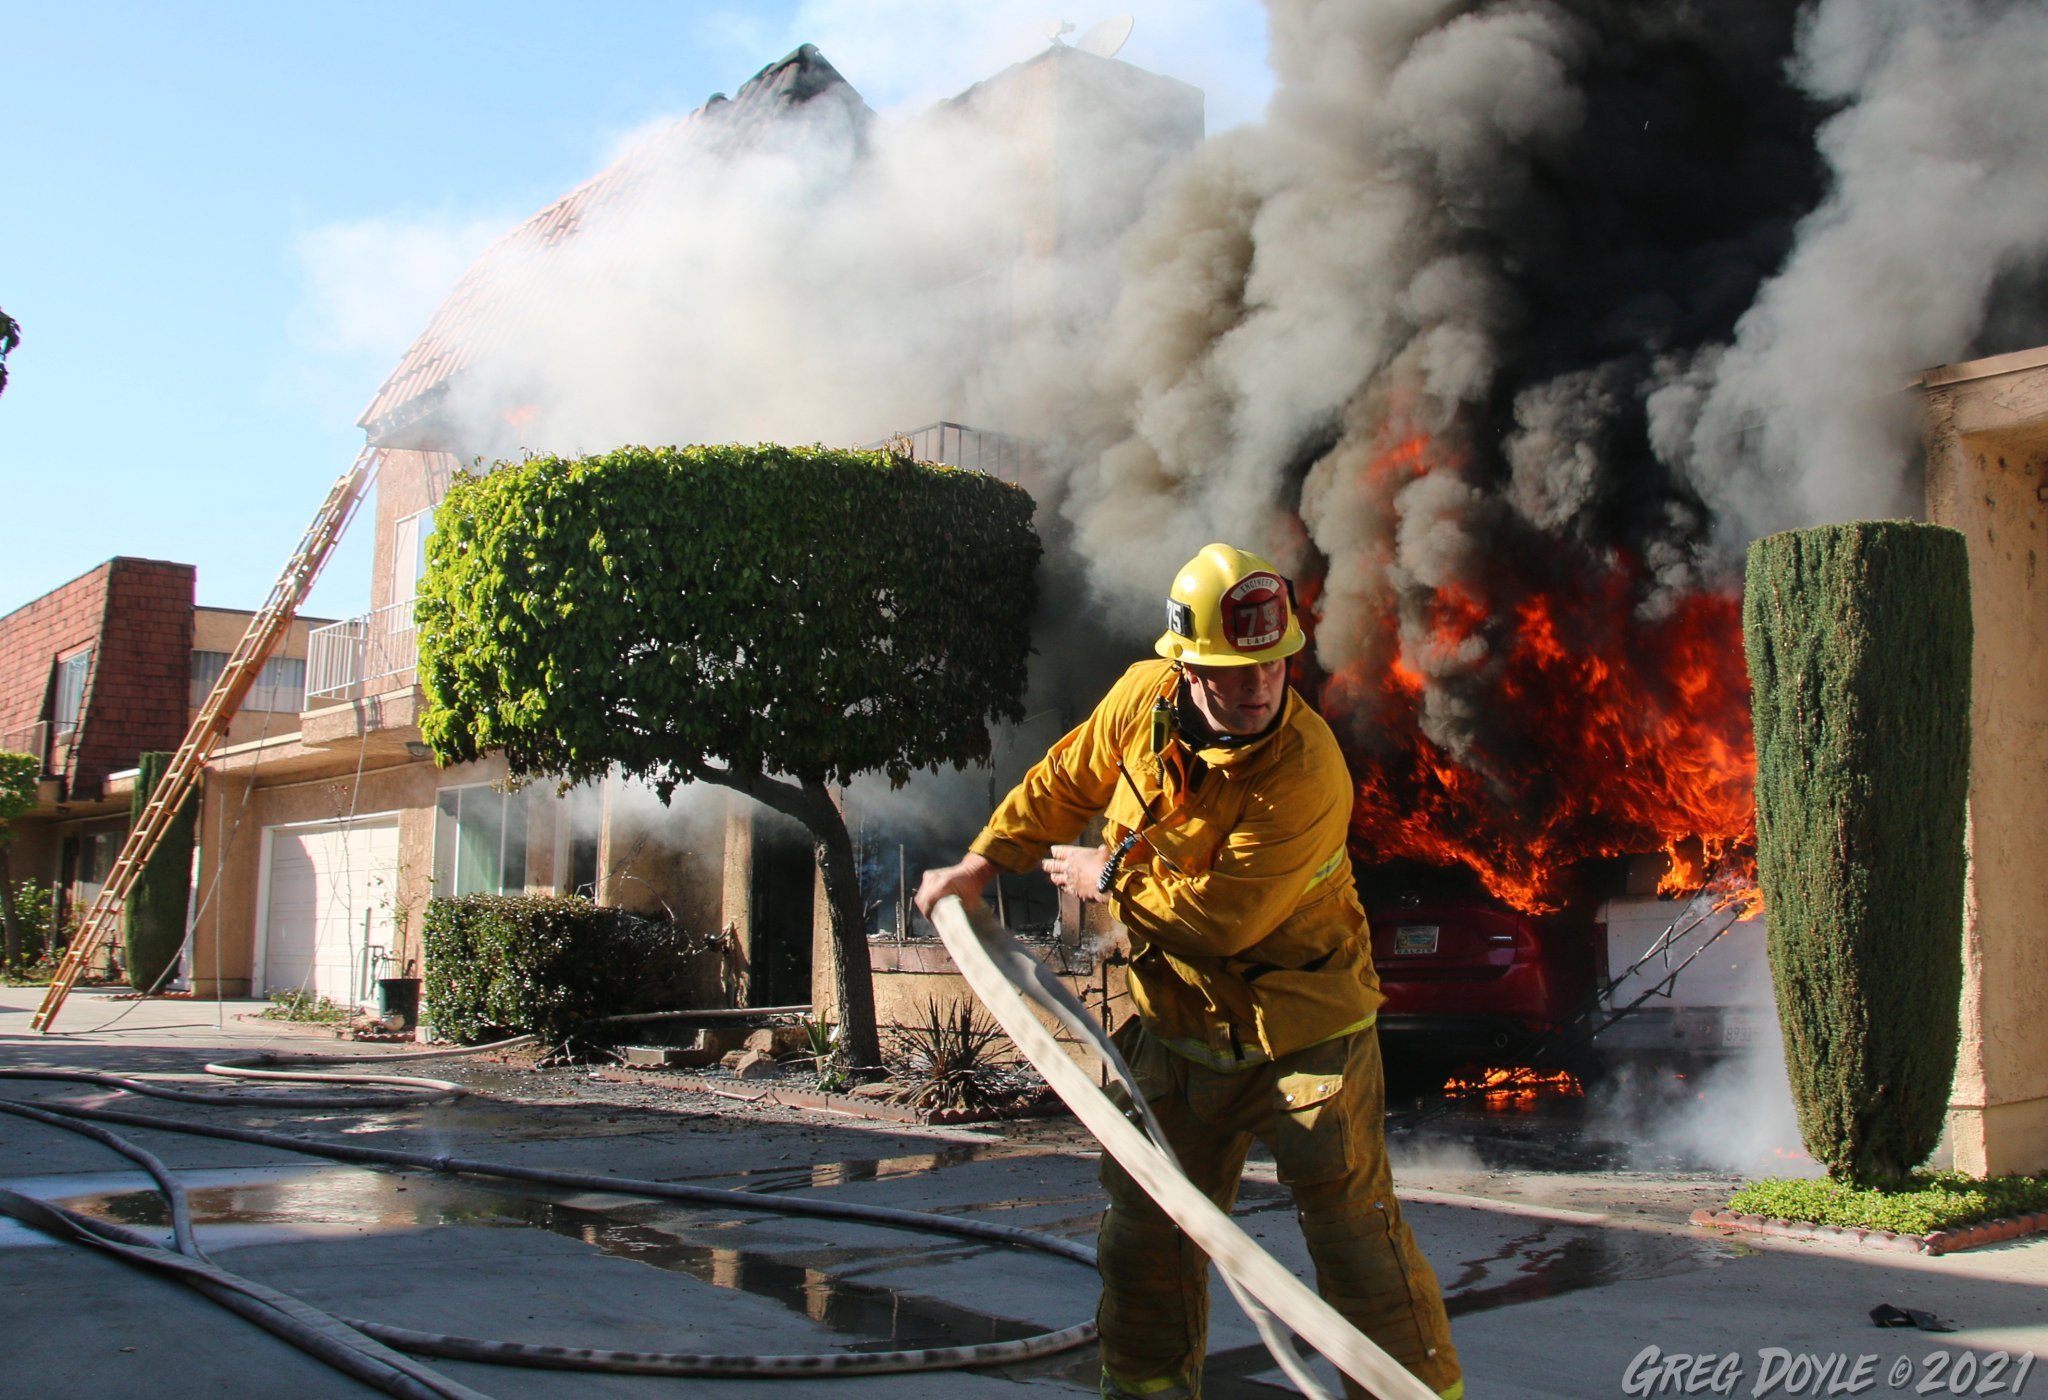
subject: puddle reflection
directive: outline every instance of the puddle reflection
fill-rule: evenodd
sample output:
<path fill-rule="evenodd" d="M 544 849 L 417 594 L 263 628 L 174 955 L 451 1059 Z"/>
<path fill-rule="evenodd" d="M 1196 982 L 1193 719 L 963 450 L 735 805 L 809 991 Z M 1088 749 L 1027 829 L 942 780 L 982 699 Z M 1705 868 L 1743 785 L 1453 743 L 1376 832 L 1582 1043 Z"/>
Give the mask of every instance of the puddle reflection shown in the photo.
<path fill-rule="evenodd" d="M 1040 1327 L 892 1287 L 859 1281 L 858 1274 L 885 1268 L 925 1268 L 995 1251 L 985 1243 L 906 1233 L 904 1243 L 833 1247 L 787 1228 L 810 1224 L 798 1217 L 760 1218 L 771 1230 L 755 1232 L 754 1249 L 699 1243 L 689 1233 L 725 1233 L 756 1222 L 644 1199 L 604 1211 L 466 1180 L 452 1181 L 427 1174 L 331 1169 L 308 1172 L 212 1172 L 187 1191 L 202 1248 L 208 1227 L 352 1225 L 404 1229 L 449 1225 L 494 1228 L 537 1228 L 577 1240 L 604 1254 L 688 1275 L 710 1286 L 743 1292 L 775 1303 L 838 1335 L 861 1339 L 846 1346 L 854 1351 L 972 1344 L 1034 1336 Z M 141 1228 L 168 1226 L 168 1206 L 152 1189 L 112 1189 L 67 1199 L 63 1204 L 98 1217 Z M 908 1164 L 925 1156 L 843 1164 L 847 1181 L 914 1170 Z"/>

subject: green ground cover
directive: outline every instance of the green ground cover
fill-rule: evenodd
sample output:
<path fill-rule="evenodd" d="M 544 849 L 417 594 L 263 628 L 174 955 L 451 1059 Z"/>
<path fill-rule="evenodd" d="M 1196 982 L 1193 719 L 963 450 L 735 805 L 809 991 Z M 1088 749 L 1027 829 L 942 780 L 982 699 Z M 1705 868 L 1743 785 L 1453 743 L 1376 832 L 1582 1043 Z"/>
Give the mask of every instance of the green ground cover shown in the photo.
<path fill-rule="evenodd" d="M 1732 1196 L 1728 1208 L 1743 1213 L 1850 1228 L 1887 1230 L 1902 1234 L 1919 1234 L 2048 1209 L 2048 1177 L 2010 1176 L 1979 1180 L 1958 1172 L 1915 1172 L 1897 1189 L 1862 1188 L 1831 1180 L 1769 1178 L 1752 1183 Z"/>

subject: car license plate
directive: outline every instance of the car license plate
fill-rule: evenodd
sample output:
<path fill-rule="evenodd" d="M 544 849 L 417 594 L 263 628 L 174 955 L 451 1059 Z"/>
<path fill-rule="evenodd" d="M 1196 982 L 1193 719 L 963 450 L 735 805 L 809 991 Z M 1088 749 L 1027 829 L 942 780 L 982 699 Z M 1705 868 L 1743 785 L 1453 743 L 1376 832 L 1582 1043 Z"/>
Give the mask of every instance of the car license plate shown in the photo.
<path fill-rule="evenodd" d="M 1721 1042 L 1724 1048 L 1746 1048 L 1760 1043 L 1767 1031 L 1767 1019 L 1756 1013 L 1724 1012 L 1721 1025 Z"/>
<path fill-rule="evenodd" d="M 1394 933 L 1393 952 L 1398 955 L 1427 955 L 1437 953 L 1439 940 L 1439 925 L 1404 925 L 1395 927 Z"/>

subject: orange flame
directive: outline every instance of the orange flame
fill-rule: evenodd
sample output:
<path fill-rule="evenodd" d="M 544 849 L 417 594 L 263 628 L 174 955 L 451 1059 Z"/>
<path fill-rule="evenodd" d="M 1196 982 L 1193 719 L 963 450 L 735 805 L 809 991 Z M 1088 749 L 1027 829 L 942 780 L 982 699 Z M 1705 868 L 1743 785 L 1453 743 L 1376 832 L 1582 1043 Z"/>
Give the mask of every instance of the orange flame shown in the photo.
<path fill-rule="evenodd" d="M 1530 1111 L 1541 1098 L 1584 1097 L 1583 1087 L 1573 1075 L 1563 1070 L 1546 1071 L 1496 1068 L 1485 1071 L 1478 1079 L 1452 1077 L 1446 1080 L 1442 1092 L 1447 1096 L 1479 1100 L 1487 1111 Z"/>
<path fill-rule="evenodd" d="M 1670 858 L 1664 892 L 1705 888 L 1723 868 L 1748 873 L 1754 844 L 1754 759 L 1738 595 L 1722 591 L 1681 594 L 1645 617 L 1643 570 L 1628 558 L 1585 551 L 1576 574 L 1551 557 L 1530 564 L 1491 559 L 1482 580 L 1439 586 L 1403 621 L 1390 603 L 1380 618 L 1378 644 L 1360 648 L 1369 659 L 1330 677 L 1321 692 L 1326 710 L 1359 712 L 1351 758 L 1359 782 L 1352 823 L 1353 852 L 1367 864 L 1399 859 L 1470 867 L 1495 897 L 1532 914 L 1555 910 L 1563 868 L 1584 859 L 1662 851 Z M 1424 437 L 1392 434 L 1364 469 L 1367 492 L 1382 498 L 1428 470 L 1455 470 Z M 1432 675 L 1456 674 L 1458 694 L 1485 722 L 1467 727 L 1486 737 L 1451 751 L 1425 733 Z"/>

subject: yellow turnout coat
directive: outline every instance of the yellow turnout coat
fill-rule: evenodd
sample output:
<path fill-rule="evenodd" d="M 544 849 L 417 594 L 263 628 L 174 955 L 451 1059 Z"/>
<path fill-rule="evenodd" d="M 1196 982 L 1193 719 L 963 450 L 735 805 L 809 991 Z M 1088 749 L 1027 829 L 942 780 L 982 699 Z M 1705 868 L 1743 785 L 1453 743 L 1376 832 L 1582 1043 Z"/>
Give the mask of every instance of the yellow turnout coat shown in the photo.
<path fill-rule="evenodd" d="M 1148 659 L 1131 667 L 1083 723 L 1059 740 L 997 810 L 970 848 L 1010 872 L 1033 870 L 1051 845 L 1075 842 L 1097 812 L 1106 816 L 1106 844 L 1115 851 L 1134 830 L 1140 834 L 1122 859 L 1110 889 L 1110 912 L 1132 935 L 1130 984 L 1135 1006 L 1150 1030 L 1182 1054 L 1225 1070 L 1281 1056 L 1370 1025 L 1382 999 L 1345 846 L 1353 795 L 1346 765 L 1328 726 L 1289 686 L 1279 721 L 1254 743 L 1196 748 L 1175 730 L 1155 753 L 1155 704 L 1176 701 L 1179 683 L 1172 662 Z"/>

